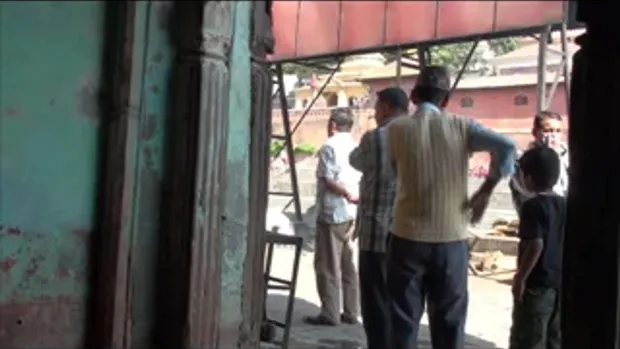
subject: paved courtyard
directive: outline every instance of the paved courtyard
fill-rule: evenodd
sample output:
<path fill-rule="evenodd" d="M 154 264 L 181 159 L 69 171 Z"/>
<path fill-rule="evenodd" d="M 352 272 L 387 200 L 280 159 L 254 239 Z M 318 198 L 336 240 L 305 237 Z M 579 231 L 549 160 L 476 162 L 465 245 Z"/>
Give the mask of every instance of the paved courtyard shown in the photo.
<path fill-rule="evenodd" d="M 503 273 L 492 278 L 470 277 L 470 304 L 468 321 L 466 329 L 468 342 L 466 349 L 507 348 L 507 342 L 510 323 L 511 301 L 510 286 L 504 281 L 510 279 L 511 273 Z M 301 259 L 297 287 L 296 297 L 289 348 L 294 349 L 345 349 L 364 348 L 364 334 L 361 326 L 351 325 L 343 325 L 336 327 L 325 327 L 305 325 L 302 321 L 303 316 L 316 314 L 319 309 L 319 302 L 315 284 L 312 262 L 313 252 L 304 252 Z M 289 248 L 277 248 L 274 254 L 272 275 L 281 278 L 290 279 L 293 256 L 293 250 Z M 280 291 L 271 291 L 267 300 L 268 316 L 273 320 L 284 321 L 288 294 Z M 426 317 L 422 320 L 421 337 L 421 349 L 431 349 Z M 507 257 L 503 262 L 501 267 L 508 269 L 515 260 Z"/>
<path fill-rule="evenodd" d="M 270 197 L 267 219 L 267 229 L 277 226 L 281 233 L 304 237 L 304 250 L 300 263 L 295 304 L 289 349 L 349 349 L 364 348 L 364 334 L 361 326 L 343 325 L 336 327 L 317 327 L 304 324 L 301 319 L 307 315 L 315 315 L 319 310 L 319 303 L 315 283 L 313 267 L 314 215 L 314 164 L 307 163 L 298 166 L 298 172 L 303 216 L 303 222 L 296 222 L 291 207 L 282 210 L 290 198 L 280 197 Z M 470 276 L 469 284 L 470 294 L 470 303 L 468 320 L 466 331 L 468 335 L 466 348 L 507 348 L 507 344 L 510 324 L 511 296 L 509 282 L 515 262 L 513 257 L 505 256 L 498 261 L 499 269 L 494 276 L 484 277 Z M 504 181 L 499 187 L 492 199 L 489 208 L 480 228 L 490 228 L 493 221 L 498 218 L 511 219 L 516 218 L 511 202 L 507 186 Z M 290 279 L 293 256 L 293 248 L 280 247 L 275 250 L 271 275 L 285 279 Z M 286 309 L 287 293 L 273 290 L 269 295 L 267 302 L 269 318 L 283 322 Z M 272 174 L 270 181 L 271 191 L 290 191 L 290 178 L 287 172 L 278 174 Z M 431 348 L 426 318 L 423 318 L 421 332 L 421 349 Z M 479 179 L 471 178 L 470 189 L 474 190 L 480 183 Z M 265 346 L 277 348 L 279 346 Z"/>

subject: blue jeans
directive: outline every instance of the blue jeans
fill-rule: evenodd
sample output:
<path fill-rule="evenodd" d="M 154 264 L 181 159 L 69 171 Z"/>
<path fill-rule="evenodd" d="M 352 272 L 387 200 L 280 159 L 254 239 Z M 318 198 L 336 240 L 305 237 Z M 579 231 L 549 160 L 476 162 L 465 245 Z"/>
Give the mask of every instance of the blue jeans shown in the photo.
<path fill-rule="evenodd" d="M 469 253 L 467 241 L 460 241 L 445 243 L 426 243 L 410 241 L 393 235 L 387 263 L 388 272 L 387 280 L 391 301 L 392 349 L 417 349 L 419 326 L 424 310 L 425 300 L 428 305 L 428 315 L 431 335 L 432 347 L 436 349 L 463 349 L 465 342 L 465 326 L 468 304 L 468 271 Z"/>

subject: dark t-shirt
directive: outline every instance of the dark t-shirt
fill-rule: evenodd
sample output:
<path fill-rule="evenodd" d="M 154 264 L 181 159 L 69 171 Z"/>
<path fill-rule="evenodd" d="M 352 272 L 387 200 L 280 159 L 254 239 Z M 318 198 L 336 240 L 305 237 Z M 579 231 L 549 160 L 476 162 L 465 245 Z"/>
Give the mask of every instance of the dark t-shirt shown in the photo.
<path fill-rule="evenodd" d="M 521 241 L 529 239 L 542 239 L 544 244 L 543 250 L 532 272 L 526 281 L 526 286 L 531 287 L 546 287 L 557 288 L 561 285 L 562 262 L 562 248 L 564 228 L 564 224 L 566 216 L 566 203 L 564 198 L 555 194 L 539 194 L 534 197 L 524 202 L 521 209 L 520 216 L 519 236 Z M 523 251 L 523 245 L 519 243 L 519 258 L 521 258 Z"/>

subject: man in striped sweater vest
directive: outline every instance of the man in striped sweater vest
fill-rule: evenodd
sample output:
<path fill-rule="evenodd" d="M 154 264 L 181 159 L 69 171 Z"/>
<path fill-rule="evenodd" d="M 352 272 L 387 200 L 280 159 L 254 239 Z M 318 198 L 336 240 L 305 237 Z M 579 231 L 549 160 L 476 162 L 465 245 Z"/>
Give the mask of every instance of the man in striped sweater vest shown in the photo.
<path fill-rule="evenodd" d="M 393 233 L 388 259 L 387 283 L 391 299 L 392 321 L 392 349 L 416 349 L 420 321 L 427 301 L 432 344 L 434 348 L 449 349 L 463 349 L 465 340 L 465 326 L 468 303 L 468 223 L 478 223 L 488 204 L 492 192 L 501 179 L 513 173 L 516 156 L 516 147 L 512 141 L 468 118 L 451 115 L 442 109 L 447 105 L 451 88 L 449 73 L 444 67 L 430 66 L 420 72 L 410 98 L 417 107 L 415 114 L 395 119 L 387 128 L 389 159 L 385 167 L 387 171 L 396 172 L 398 185 L 394 210 Z M 473 152 L 490 152 L 492 159 L 488 176 L 480 188 L 468 200 L 468 161 Z"/>

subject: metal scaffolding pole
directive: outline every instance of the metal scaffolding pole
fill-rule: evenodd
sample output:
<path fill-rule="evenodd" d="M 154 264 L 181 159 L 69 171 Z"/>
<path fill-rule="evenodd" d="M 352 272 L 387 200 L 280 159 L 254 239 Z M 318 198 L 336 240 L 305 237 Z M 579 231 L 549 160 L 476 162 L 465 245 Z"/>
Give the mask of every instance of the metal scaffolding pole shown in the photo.
<path fill-rule="evenodd" d="M 291 181 L 292 192 L 269 192 L 268 195 L 284 196 L 288 196 L 292 198 L 283 208 L 284 211 L 292 204 L 294 204 L 295 216 L 297 220 L 301 222 L 303 218 L 299 191 L 298 178 L 294 154 L 294 147 L 292 137 L 303 121 L 324 90 L 330 83 L 335 73 L 339 70 L 342 60 L 340 59 L 337 65 L 317 92 L 315 96 L 306 107 L 298 121 L 291 127 L 288 102 L 285 90 L 283 73 L 281 64 L 276 64 L 274 71 L 276 78 L 275 82 L 278 86 L 277 94 L 279 95 L 280 104 L 283 123 L 283 135 L 271 135 L 272 138 L 283 142 L 282 146 L 275 153 L 273 158 L 278 158 L 282 151 L 286 149 Z"/>
<path fill-rule="evenodd" d="M 271 135 L 272 137 L 283 141 L 287 152 L 289 169 L 290 169 L 291 182 L 292 192 L 288 193 L 284 192 L 270 192 L 271 195 L 292 196 L 292 201 L 294 204 L 295 216 L 298 221 L 302 221 L 303 219 L 300 200 L 297 174 L 292 139 L 292 135 L 290 123 L 289 110 L 281 63 L 277 64 L 275 68 L 278 86 L 281 111 L 282 115 L 284 135 L 279 137 Z M 290 200 L 288 205 L 290 205 Z"/>
<path fill-rule="evenodd" d="M 431 58 L 430 51 L 428 47 L 424 45 L 419 45 L 417 50 L 418 58 L 420 69 L 424 69 L 427 66 L 431 64 Z"/>
<path fill-rule="evenodd" d="M 450 92 L 451 93 L 455 90 L 463 75 L 469 64 L 474 53 L 478 46 L 480 40 L 478 39 L 474 42 L 473 42 L 469 52 L 464 61 L 462 66 L 457 75 L 457 76 L 454 81 Z"/>
<path fill-rule="evenodd" d="M 402 48 L 399 47 L 397 51 L 396 64 L 396 83 L 398 87 L 401 87 L 402 83 L 402 56 L 403 56 L 402 52 Z"/>
<path fill-rule="evenodd" d="M 538 39 L 539 41 L 538 65 L 537 68 L 537 110 L 537 114 L 546 108 L 546 99 L 547 95 L 546 91 L 547 83 L 546 85 L 547 61 L 547 49 L 548 43 L 551 33 L 551 26 L 545 26 L 542 31 Z"/>
<path fill-rule="evenodd" d="M 551 32 L 550 27 L 546 27 L 538 38 L 539 43 L 538 74 L 538 97 L 537 112 L 550 109 L 558 87 L 562 81 L 564 81 L 565 97 L 567 105 L 567 111 L 570 104 L 570 54 L 568 51 L 567 28 L 566 23 L 563 23 L 560 30 L 561 42 L 561 50 L 554 50 L 548 47 L 549 41 L 551 37 Z M 547 72 L 549 64 L 548 58 L 554 55 L 561 56 L 559 65 L 554 72 L 554 77 L 550 87 L 547 81 Z"/>
<path fill-rule="evenodd" d="M 564 64 L 562 67 L 562 73 L 564 77 L 564 89 L 566 104 L 567 112 L 570 108 L 570 95 L 571 77 L 570 75 L 572 70 L 571 63 L 572 65 L 571 56 L 568 46 L 567 29 L 567 23 L 563 21 L 561 28 L 561 47 L 564 57 Z"/>

